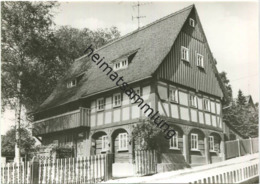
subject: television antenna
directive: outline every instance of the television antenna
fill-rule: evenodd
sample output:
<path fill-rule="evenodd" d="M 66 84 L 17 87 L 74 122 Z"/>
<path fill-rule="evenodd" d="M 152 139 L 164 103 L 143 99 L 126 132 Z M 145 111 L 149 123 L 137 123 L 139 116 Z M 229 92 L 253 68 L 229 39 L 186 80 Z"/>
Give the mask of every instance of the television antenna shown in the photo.
<path fill-rule="evenodd" d="M 139 20 L 138 21 L 138 30 L 140 27 L 140 20 L 141 18 L 145 18 L 147 16 L 141 16 L 140 13 L 140 6 L 142 6 L 148 4 L 152 4 L 150 3 L 140 3 L 138 0 L 137 4 L 135 4 L 134 3 L 133 8 L 137 7 L 138 12 L 137 16 L 133 17 L 135 16 L 132 16 L 132 21 L 135 19 Z"/>

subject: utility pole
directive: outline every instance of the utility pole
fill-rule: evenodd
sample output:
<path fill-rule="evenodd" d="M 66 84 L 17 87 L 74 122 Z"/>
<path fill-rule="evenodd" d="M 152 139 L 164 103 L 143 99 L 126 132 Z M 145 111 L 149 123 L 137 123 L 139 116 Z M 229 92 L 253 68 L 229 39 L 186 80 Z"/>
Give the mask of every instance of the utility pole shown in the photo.
<path fill-rule="evenodd" d="M 137 3 L 138 4 L 133 5 L 133 7 L 137 7 L 138 11 L 138 13 L 136 17 L 132 16 L 132 20 L 136 18 L 138 21 L 138 30 L 140 27 L 140 20 L 141 18 L 145 18 L 147 16 L 141 16 L 140 13 L 140 6 L 147 4 L 149 3 L 144 3 L 140 4 L 139 0 Z"/>
<path fill-rule="evenodd" d="M 19 164 L 21 160 L 20 145 L 20 124 L 21 108 L 21 80 L 22 72 L 19 73 L 19 78 L 17 84 L 17 92 L 15 112 L 15 131 L 16 129 L 15 138 L 15 155 L 14 162 L 15 162 Z"/>

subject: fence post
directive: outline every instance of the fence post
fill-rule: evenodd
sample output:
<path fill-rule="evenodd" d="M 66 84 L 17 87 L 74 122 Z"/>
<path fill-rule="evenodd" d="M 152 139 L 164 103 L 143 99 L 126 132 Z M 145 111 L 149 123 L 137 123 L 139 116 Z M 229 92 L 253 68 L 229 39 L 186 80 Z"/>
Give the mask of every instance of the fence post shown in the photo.
<path fill-rule="evenodd" d="M 35 156 L 32 160 L 31 165 L 31 182 L 29 183 L 34 184 L 38 184 L 39 180 L 39 162 L 37 158 Z"/>
<path fill-rule="evenodd" d="M 240 141 L 241 140 L 237 139 L 238 143 L 238 150 L 239 158 L 241 156 L 240 147 Z"/>
<path fill-rule="evenodd" d="M 105 168 L 105 176 L 104 174 L 105 178 L 105 181 L 112 179 L 112 170 L 113 158 L 113 154 L 109 153 L 107 153 L 105 159 L 106 157 L 105 161 L 106 159 Z"/>
<path fill-rule="evenodd" d="M 253 153 L 253 141 L 252 143 L 253 139 L 252 141 L 251 137 L 249 137 L 250 143 L 250 151 L 252 155 Z"/>

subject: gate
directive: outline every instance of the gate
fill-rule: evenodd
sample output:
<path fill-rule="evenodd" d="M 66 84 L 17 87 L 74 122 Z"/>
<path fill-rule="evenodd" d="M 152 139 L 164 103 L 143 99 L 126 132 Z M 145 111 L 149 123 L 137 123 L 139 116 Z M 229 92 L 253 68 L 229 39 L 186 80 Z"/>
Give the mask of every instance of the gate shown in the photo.
<path fill-rule="evenodd" d="M 135 153 L 135 173 L 137 176 L 141 176 L 153 174 L 157 173 L 157 154 L 155 150 L 136 150 Z"/>

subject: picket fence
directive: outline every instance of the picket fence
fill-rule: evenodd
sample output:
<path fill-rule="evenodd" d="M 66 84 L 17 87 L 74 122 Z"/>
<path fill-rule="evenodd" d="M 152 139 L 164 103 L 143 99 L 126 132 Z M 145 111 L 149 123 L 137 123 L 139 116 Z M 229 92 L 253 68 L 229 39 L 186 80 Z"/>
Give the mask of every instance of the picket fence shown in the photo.
<path fill-rule="evenodd" d="M 4 184 L 13 184 L 18 183 L 16 184 L 25 183 L 30 183 L 31 181 L 31 164 L 28 160 L 28 162 L 21 162 L 20 164 L 14 163 L 8 163 L 1 167 L 1 183 Z"/>
<path fill-rule="evenodd" d="M 259 151 L 258 148 L 258 142 L 259 142 L 258 138 L 252 138 L 248 139 L 244 139 L 231 141 L 227 141 L 225 142 L 226 158 L 227 159 L 243 156 L 247 154 L 251 154 L 256 153 Z"/>
<path fill-rule="evenodd" d="M 46 184 L 44 183 L 53 184 L 63 183 L 67 184 L 74 183 L 78 184 L 85 183 L 95 183 L 111 179 L 111 177 L 107 176 L 110 168 L 107 167 L 109 163 L 109 155 L 102 154 L 104 155 L 99 155 L 87 157 L 77 158 L 52 159 L 47 159 L 36 161 L 24 163 L 22 162 L 19 166 L 14 163 L 5 165 L 1 167 L 1 173 L 2 183 L 12 184 L 16 183 L 39 184 Z"/>
<path fill-rule="evenodd" d="M 153 174 L 157 173 L 157 154 L 155 150 L 136 150 L 135 153 L 135 173 L 137 176 L 141 176 Z"/>

